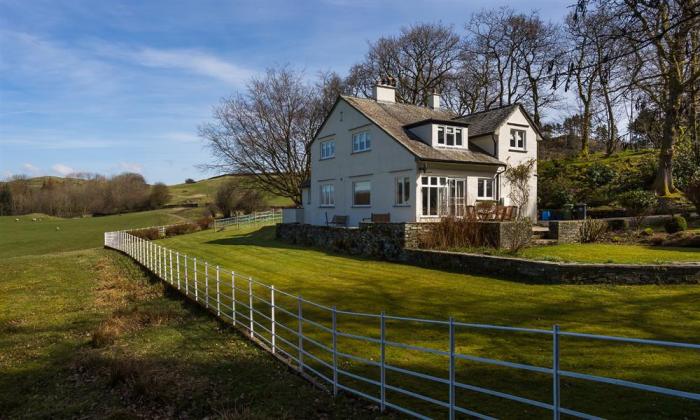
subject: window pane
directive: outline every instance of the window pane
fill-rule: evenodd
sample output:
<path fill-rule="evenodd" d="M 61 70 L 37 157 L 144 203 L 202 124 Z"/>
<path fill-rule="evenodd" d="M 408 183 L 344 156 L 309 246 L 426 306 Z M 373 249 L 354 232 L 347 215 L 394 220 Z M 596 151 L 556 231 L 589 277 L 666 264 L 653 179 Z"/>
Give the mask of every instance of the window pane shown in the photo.
<path fill-rule="evenodd" d="M 401 178 L 397 178 L 396 181 L 396 191 L 395 204 L 403 204 L 403 184 L 401 180 Z"/>
<path fill-rule="evenodd" d="M 518 147 L 520 148 L 524 148 L 524 144 L 525 132 L 523 131 L 518 131 Z"/>
<path fill-rule="evenodd" d="M 511 130 L 510 146 L 512 147 L 516 147 L 516 130 Z"/>
<path fill-rule="evenodd" d="M 486 194 L 488 198 L 493 197 L 493 184 L 492 180 L 486 180 Z"/>
<path fill-rule="evenodd" d="M 433 185 L 437 185 L 438 180 L 437 177 L 430 177 L 430 184 Z"/>
<path fill-rule="evenodd" d="M 483 180 L 479 180 L 478 183 L 478 191 L 477 196 L 480 197 L 484 197 L 484 185 Z"/>
<path fill-rule="evenodd" d="M 444 144 L 444 128 L 442 127 L 438 127 L 438 144 Z"/>
<path fill-rule="evenodd" d="M 422 176 L 421 178 L 421 182 L 423 185 L 427 185 L 429 183 L 428 181 L 428 177 Z"/>
<path fill-rule="evenodd" d="M 462 129 L 456 129 L 455 134 L 456 132 L 455 143 L 457 146 L 461 146 L 462 144 Z"/>
<path fill-rule="evenodd" d="M 422 193 L 422 215 L 429 215 L 429 187 L 422 187 L 421 191 Z"/>
<path fill-rule="evenodd" d="M 438 188 L 429 188 L 429 215 L 437 215 L 438 193 Z"/>
<path fill-rule="evenodd" d="M 405 176 L 404 181 L 404 186 L 403 190 L 404 194 L 404 203 L 408 203 L 410 199 L 410 178 Z"/>
<path fill-rule="evenodd" d="M 353 203 L 355 205 L 370 205 L 371 185 L 369 181 L 363 181 L 361 182 L 357 182 L 353 184 L 354 191 L 353 198 L 354 196 Z"/>

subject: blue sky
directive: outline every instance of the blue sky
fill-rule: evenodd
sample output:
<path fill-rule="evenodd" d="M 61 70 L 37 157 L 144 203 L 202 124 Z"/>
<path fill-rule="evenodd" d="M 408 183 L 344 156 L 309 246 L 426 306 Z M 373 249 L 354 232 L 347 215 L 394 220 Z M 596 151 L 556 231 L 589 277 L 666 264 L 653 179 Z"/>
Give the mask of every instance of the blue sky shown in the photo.
<path fill-rule="evenodd" d="M 198 125 L 210 118 L 212 105 L 244 87 L 246 80 L 271 66 L 288 64 L 312 77 L 320 70 L 335 70 L 342 75 L 365 54 L 368 41 L 397 32 L 403 26 L 422 21 L 450 23 L 460 32 L 473 11 L 507 4 L 520 11 L 538 10 L 545 19 L 559 21 L 573 0 L 379 1 L 364 0 L 286 1 L 122 1 L 0 0 L 0 178 L 22 173 L 29 175 L 64 175 L 77 170 L 110 174 L 126 171 L 141 172 L 149 182 L 181 183 L 187 177 L 198 179 L 211 176 L 195 168 L 210 158 L 196 134 Z"/>

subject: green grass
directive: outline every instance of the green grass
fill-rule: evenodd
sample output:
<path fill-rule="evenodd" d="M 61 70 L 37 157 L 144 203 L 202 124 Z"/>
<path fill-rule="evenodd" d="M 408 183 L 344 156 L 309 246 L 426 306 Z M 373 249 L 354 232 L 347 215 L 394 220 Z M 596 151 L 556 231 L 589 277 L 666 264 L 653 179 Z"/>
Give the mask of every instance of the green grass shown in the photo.
<path fill-rule="evenodd" d="M 184 183 L 168 186 L 171 194 L 170 204 L 197 203 L 201 206 L 206 203 L 210 203 L 214 201 L 214 197 L 218 188 L 224 183 L 233 178 L 241 179 L 244 184 L 252 184 L 252 177 L 244 175 L 228 175 L 201 180 L 191 184 Z M 282 207 L 292 205 L 292 201 L 287 198 L 273 195 L 274 194 L 264 193 L 269 206 Z"/>
<path fill-rule="evenodd" d="M 668 247 L 638 245 L 593 243 L 595 244 L 564 244 L 526 248 L 521 253 L 521 257 L 540 260 L 591 263 L 609 263 L 644 264 L 682 262 L 700 262 L 700 249 L 696 248 Z"/>
<path fill-rule="evenodd" d="M 286 418 L 317 418 L 331 414 L 339 418 L 368 417 L 372 414 L 346 399 L 334 400 L 284 368 L 278 361 L 214 320 L 211 316 L 176 298 L 158 282 L 152 282 L 129 259 L 114 252 L 92 249 L 40 256 L 18 257 L 0 260 L 0 412 L 3 418 L 149 418 L 159 417 Z"/>
<path fill-rule="evenodd" d="M 136 227 L 143 227 L 173 223 L 182 219 L 174 215 L 168 210 L 151 211 L 109 216 L 68 219 L 57 218 L 44 215 L 0 216 L 0 258 L 4 258 L 25 255 L 34 255 L 98 247 L 103 245 L 103 232 Z"/>
<path fill-rule="evenodd" d="M 249 275 L 287 291 L 322 304 L 354 311 L 442 319 L 452 316 L 461 321 L 549 329 L 557 323 L 563 330 L 689 342 L 697 342 L 700 330 L 700 288 L 692 285 L 668 286 L 538 285 L 419 268 L 412 266 L 338 255 L 276 241 L 272 227 L 250 230 L 216 232 L 208 231 L 161 240 L 162 245 L 198 257 L 201 271 L 203 260 L 236 271 L 245 288 L 245 276 Z M 700 354 L 696 351 L 657 349 L 603 342 L 589 342 L 568 338 L 562 340 L 563 369 L 613 377 L 700 392 Z M 569 408 L 587 411 L 595 415 L 618 417 L 676 417 L 699 412 L 699 404 L 628 390 L 564 379 L 563 402 Z M 542 366 L 551 366 L 551 343 L 547 337 L 470 330 L 458 333 L 457 350 L 462 353 Z M 550 401 L 550 379 L 545 375 L 517 372 L 503 368 L 459 361 L 459 380 L 543 401 Z M 475 393 L 459 391 L 460 402 L 472 409 L 503 417 L 540 417 L 548 414 L 540 410 Z M 446 328 L 389 322 L 387 339 L 446 350 L 447 342 Z M 389 347 L 387 355 L 390 364 L 446 378 L 447 361 L 443 358 Z M 338 326 L 342 331 L 374 337 L 378 335 L 377 320 L 340 316 Z M 388 381 L 445 400 L 447 388 L 438 384 L 427 386 L 400 374 L 388 372 Z M 341 337 L 338 344 L 341 351 L 376 359 L 378 352 L 376 346 Z M 376 378 L 377 370 L 342 359 L 342 367 Z M 307 304 L 304 312 L 328 325 L 330 315 Z M 278 305 L 293 311 L 297 307 L 294 300 L 278 296 Z M 328 335 L 311 329 L 309 334 L 329 344 Z M 224 274 L 223 295 L 228 296 L 230 274 Z M 425 404 L 406 402 L 416 409 L 429 410 Z M 295 321 L 278 313 L 278 318 L 295 326 Z M 254 291 L 266 297 L 268 291 L 260 288 Z M 256 303 L 260 311 L 265 311 L 265 303 Z M 375 393 L 376 388 L 366 387 L 367 391 Z M 429 414 L 444 415 L 441 410 Z M 401 398 L 392 392 L 390 398 Z"/>

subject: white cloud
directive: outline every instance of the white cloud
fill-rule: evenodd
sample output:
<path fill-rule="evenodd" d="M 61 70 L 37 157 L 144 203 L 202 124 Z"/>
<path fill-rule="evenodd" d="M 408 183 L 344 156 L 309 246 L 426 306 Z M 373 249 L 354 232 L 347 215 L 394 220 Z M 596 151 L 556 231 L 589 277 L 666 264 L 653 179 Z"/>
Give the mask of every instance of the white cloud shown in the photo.
<path fill-rule="evenodd" d="M 24 163 L 22 166 L 23 170 L 27 171 L 29 174 L 34 176 L 38 175 L 43 172 L 40 168 L 30 163 Z"/>
<path fill-rule="evenodd" d="M 66 176 L 68 175 L 76 172 L 74 169 L 66 165 L 59 163 L 54 165 L 51 168 L 54 172 L 62 176 Z"/>
<path fill-rule="evenodd" d="M 119 169 L 125 171 L 129 172 L 142 173 L 143 169 L 143 165 L 137 163 L 127 162 L 120 162 L 118 165 Z"/>
<path fill-rule="evenodd" d="M 184 132 L 172 132 L 166 133 L 161 136 L 162 139 L 168 141 L 173 141 L 183 143 L 193 143 L 201 141 L 199 137 L 196 133 L 183 131 Z"/>

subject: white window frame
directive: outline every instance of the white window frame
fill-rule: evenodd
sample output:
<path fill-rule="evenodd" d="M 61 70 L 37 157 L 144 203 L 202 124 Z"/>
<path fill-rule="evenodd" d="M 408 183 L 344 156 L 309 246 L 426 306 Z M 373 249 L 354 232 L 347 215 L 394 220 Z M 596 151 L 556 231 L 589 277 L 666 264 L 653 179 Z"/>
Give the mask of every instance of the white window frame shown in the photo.
<path fill-rule="evenodd" d="M 527 132 L 525 129 L 521 129 L 511 128 L 510 133 L 511 133 L 509 141 L 509 149 L 512 150 L 525 151 L 527 144 Z M 518 145 L 517 133 L 522 133 L 522 145 Z"/>
<path fill-rule="evenodd" d="M 464 216 L 467 193 L 467 177 L 456 177 L 423 175 L 419 179 L 421 195 L 418 205 L 421 213 L 421 217 L 430 218 L 435 218 L 449 216 L 453 216 L 460 217 Z M 460 194 L 453 194 L 452 190 L 454 187 L 454 193 L 458 192 L 457 185 L 461 184 Z M 424 209 L 424 202 L 427 202 L 427 215 Z M 434 197 L 430 195 L 432 190 L 434 190 Z"/>
<path fill-rule="evenodd" d="M 495 182 L 493 178 L 477 178 L 477 192 L 476 196 L 477 200 L 495 200 Z M 488 190 L 487 185 L 491 185 L 491 195 L 486 195 Z M 482 186 L 483 183 L 483 193 L 485 194 L 480 194 L 479 190 Z"/>
<path fill-rule="evenodd" d="M 352 206 L 355 207 L 371 207 L 372 200 L 371 195 L 372 197 L 372 190 L 371 181 L 367 180 L 363 180 L 365 181 L 356 181 L 352 183 Z M 367 184 L 369 187 L 369 202 L 366 204 L 357 204 L 356 201 L 356 188 L 358 184 Z"/>
<path fill-rule="evenodd" d="M 334 192 L 334 183 L 325 183 L 320 185 L 320 190 L 319 207 L 335 207 Z"/>
<path fill-rule="evenodd" d="M 330 159 L 335 157 L 335 140 L 327 140 L 320 143 L 320 160 Z"/>
<path fill-rule="evenodd" d="M 411 177 L 407 176 L 395 177 L 395 206 L 410 206 L 411 190 Z"/>
<path fill-rule="evenodd" d="M 369 151 L 371 150 L 371 136 L 369 130 L 365 130 L 352 134 L 352 153 L 359 153 Z"/>
<path fill-rule="evenodd" d="M 455 148 L 464 148 L 465 142 L 464 130 L 462 127 L 446 126 L 442 125 L 437 127 L 437 143 L 440 147 Z M 447 138 L 451 136 L 452 138 L 452 145 L 448 144 L 449 140 Z M 460 142 L 461 143 L 457 144 L 457 135 L 459 133 Z M 442 140 L 441 142 L 440 135 L 442 132 Z"/>

